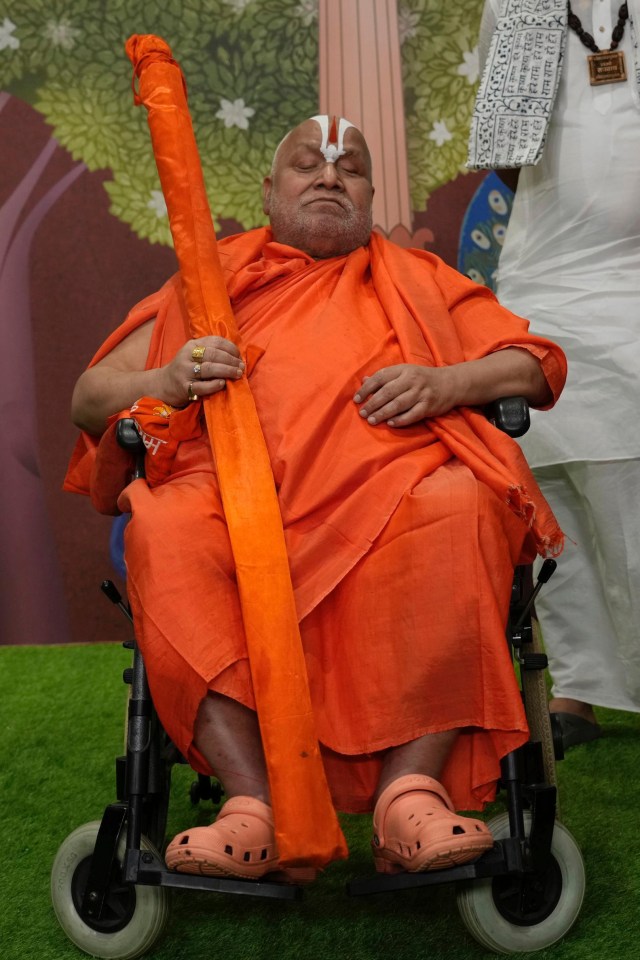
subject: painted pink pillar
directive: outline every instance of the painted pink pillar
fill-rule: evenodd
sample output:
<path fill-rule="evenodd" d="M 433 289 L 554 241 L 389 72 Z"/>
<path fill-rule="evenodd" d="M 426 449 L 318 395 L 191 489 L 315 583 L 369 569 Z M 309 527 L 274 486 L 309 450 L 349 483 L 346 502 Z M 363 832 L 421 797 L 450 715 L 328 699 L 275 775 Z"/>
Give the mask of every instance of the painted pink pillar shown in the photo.
<path fill-rule="evenodd" d="M 319 0 L 319 112 L 344 116 L 359 128 L 367 140 L 373 158 L 373 178 L 376 189 L 373 206 L 374 226 L 403 246 L 417 245 L 416 241 L 430 237 L 412 237 L 412 216 L 409 188 L 400 49 L 396 0 Z"/>

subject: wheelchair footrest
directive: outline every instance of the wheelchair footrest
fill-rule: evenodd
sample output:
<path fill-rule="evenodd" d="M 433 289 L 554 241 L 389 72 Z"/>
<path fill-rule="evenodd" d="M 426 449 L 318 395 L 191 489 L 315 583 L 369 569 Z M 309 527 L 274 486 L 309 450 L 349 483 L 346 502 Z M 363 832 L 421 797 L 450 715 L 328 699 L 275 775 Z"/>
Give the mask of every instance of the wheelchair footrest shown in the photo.
<path fill-rule="evenodd" d="M 165 870 L 162 874 L 160 885 L 177 889 L 188 889 L 209 892 L 213 892 L 285 900 L 302 900 L 303 890 L 298 886 L 282 883 L 271 882 L 259 880 L 246 880 L 231 878 L 219 878 L 175 873 Z M 139 878 L 138 883 L 144 883 L 144 871 Z"/>
<path fill-rule="evenodd" d="M 508 865 L 506 853 L 501 841 L 496 841 L 493 848 L 477 860 L 468 864 L 422 873 L 377 874 L 370 877 L 357 878 L 347 883 L 347 892 L 351 897 L 441 884 L 503 875 L 511 871 Z"/>
<path fill-rule="evenodd" d="M 149 851 L 132 850 L 127 853 L 123 880 L 139 885 L 160 886 L 178 889 L 186 889 L 285 900 L 301 900 L 303 892 L 297 885 L 264 880 L 247 880 L 230 877 L 213 877 L 169 871 L 162 860 Z"/>

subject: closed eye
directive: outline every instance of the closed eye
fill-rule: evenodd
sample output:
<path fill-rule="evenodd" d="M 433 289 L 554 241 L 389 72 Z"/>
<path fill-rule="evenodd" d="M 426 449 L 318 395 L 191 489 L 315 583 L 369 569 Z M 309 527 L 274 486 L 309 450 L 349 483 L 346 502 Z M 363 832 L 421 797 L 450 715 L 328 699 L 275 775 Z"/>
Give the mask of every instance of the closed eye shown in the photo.
<path fill-rule="evenodd" d="M 362 166 L 355 157 L 347 155 L 346 157 L 339 159 L 337 165 L 341 172 L 349 175 L 362 176 L 364 175 L 364 170 Z"/>

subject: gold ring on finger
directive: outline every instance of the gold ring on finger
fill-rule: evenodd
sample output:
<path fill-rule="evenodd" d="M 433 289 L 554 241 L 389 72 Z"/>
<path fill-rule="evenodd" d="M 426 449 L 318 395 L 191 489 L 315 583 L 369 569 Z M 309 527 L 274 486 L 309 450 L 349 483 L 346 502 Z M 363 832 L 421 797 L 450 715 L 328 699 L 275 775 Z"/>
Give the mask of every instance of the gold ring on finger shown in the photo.
<path fill-rule="evenodd" d="M 194 376 L 199 377 L 201 370 L 201 364 L 199 363 L 195 363 L 193 369 Z"/>
<path fill-rule="evenodd" d="M 205 347 L 200 345 L 196 345 L 192 350 L 191 356 L 193 361 L 200 361 L 204 359 L 205 351 Z"/>
<path fill-rule="evenodd" d="M 198 395 L 193 391 L 193 383 L 191 380 L 188 385 L 188 389 L 187 398 L 189 402 L 195 401 L 198 399 Z"/>

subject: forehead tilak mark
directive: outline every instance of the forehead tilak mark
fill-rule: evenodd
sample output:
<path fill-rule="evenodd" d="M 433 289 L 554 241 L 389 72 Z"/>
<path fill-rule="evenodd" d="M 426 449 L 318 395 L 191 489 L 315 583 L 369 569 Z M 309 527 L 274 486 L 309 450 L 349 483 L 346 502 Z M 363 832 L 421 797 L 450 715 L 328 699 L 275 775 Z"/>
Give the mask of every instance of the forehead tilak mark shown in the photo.
<path fill-rule="evenodd" d="M 347 129 L 354 126 L 352 123 L 341 117 L 336 124 L 337 118 L 333 116 L 330 123 L 330 119 L 328 115 L 317 115 L 311 118 L 320 126 L 322 137 L 321 143 L 319 148 L 327 163 L 335 163 L 337 159 L 345 154 L 344 141 L 344 136 Z"/>

